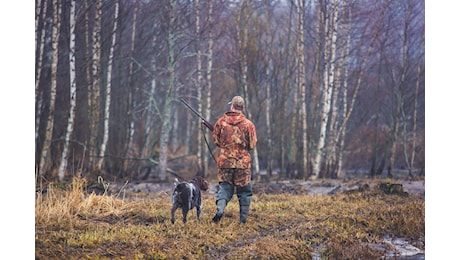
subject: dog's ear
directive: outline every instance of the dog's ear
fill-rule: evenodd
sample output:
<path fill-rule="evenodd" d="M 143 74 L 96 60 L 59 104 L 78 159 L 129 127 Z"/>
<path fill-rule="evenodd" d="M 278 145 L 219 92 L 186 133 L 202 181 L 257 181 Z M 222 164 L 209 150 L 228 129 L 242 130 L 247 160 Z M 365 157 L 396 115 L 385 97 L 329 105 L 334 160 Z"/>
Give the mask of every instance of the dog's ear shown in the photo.
<path fill-rule="evenodd" d="M 203 180 L 202 186 L 202 190 L 206 191 L 207 190 L 209 189 L 209 183 L 205 180 Z"/>
<path fill-rule="evenodd" d="M 209 189 L 209 184 L 204 178 L 200 178 L 200 188 L 205 191 Z"/>
<path fill-rule="evenodd" d="M 176 177 L 174 181 L 174 186 L 176 186 L 180 183 L 178 179 Z"/>

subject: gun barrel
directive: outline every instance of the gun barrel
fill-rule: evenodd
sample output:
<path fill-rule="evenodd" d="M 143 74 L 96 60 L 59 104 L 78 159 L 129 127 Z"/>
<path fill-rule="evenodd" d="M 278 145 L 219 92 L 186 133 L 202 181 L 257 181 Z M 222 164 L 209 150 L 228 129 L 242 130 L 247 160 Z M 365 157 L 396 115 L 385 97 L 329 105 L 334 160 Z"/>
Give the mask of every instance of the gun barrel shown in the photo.
<path fill-rule="evenodd" d="M 200 118 L 201 118 L 205 126 L 211 130 L 212 132 L 213 128 L 213 125 L 208 122 L 205 118 L 192 107 L 182 98 L 180 99 L 182 103 L 188 107 L 192 112 Z"/>

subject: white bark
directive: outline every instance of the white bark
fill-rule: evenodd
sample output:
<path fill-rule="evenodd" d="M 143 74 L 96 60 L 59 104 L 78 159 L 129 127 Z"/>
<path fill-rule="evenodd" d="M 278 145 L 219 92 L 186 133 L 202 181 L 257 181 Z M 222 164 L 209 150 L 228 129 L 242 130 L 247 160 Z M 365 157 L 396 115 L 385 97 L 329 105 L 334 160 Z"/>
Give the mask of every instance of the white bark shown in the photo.
<path fill-rule="evenodd" d="M 337 39 L 337 30 L 338 8 L 338 0 L 333 0 L 332 3 L 333 10 L 331 19 L 328 22 L 328 26 L 326 32 L 326 38 L 327 36 L 324 58 L 325 62 L 323 91 L 322 96 L 320 118 L 320 128 L 319 137 L 313 162 L 313 168 L 312 179 L 318 178 L 321 169 L 321 165 L 324 155 L 325 142 L 327 133 L 326 129 L 329 119 L 329 115 L 331 107 L 331 102 L 334 80 L 335 63 Z"/>
<path fill-rule="evenodd" d="M 89 130 L 90 134 L 88 146 L 87 146 L 89 153 L 89 166 L 92 168 L 96 159 L 97 150 L 96 143 L 98 136 L 99 129 L 100 111 L 100 85 L 101 77 L 100 73 L 101 59 L 101 41 L 100 37 L 101 33 L 102 13 L 102 0 L 96 0 L 95 9 L 94 24 L 92 36 L 93 49 L 92 50 L 92 80 L 89 91 L 88 95 L 89 119 Z"/>
<path fill-rule="evenodd" d="M 37 58 L 37 62 L 36 69 L 37 67 L 35 82 L 35 99 L 37 103 L 36 111 L 35 132 L 35 139 L 37 143 L 39 131 L 40 120 L 42 109 L 42 91 L 39 90 L 39 86 L 43 61 L 43 56 L 45 40 L 46 28 L 46 23 L 47 9 L 46 0 L 43 8 L 43 12 L 41 16 L 41 8 L 42 0 L 39 0 L 37 5 L 36 12 L 36 18 L 35 24 L 36 31 L 35 33 L 36 49 L 38 44 L 39 48 L 39 52 Z M 37 30 L 40 16 L 44 17 L 43 20 L 43 28 L 41 32 L 40 42 L 38 42 L 38 34 Z"/>
<path fill-rule="evenodd" d="M 419 64 L 417 68 L 417 74 L 416 87 L 414 99 L 413 123 L 412 136 L 412 150 L 410 160 L 410 166 L 409 171 L 410 175 L 412 175 L 413 167 L 414 167 L 415 153 L 416 140 L 417 134 L 416 135 L 417 125 L 417 110 L 418 102 L 417 102 L 420 85 L 421 71 L 421 65 Z"/>
<path fill-rule="evenodd" d="M 69 3 L 71 4 L 70 15 L 70 30 L 69 53 L 69 64 L 70 86 L 70 108 L 69 115 L 63 149 L 61 157 L 61 161 L 58 172 L 58 176 L 60 181 L 64 180 L 65 173 L 66 168 L 67 170 L 68 158 L 68 151 L 70 144 L 70 139 L 72 135 L 74 127 L 74 123 L 76 103 L 76 82 L 75 59 L 75 23 L 76 25 L 75 16 L 75 0 L 73 0 Z"/>
<path fill-rule="evenodd" d="M 114 50 L 116 44 L 117 28 L 119 12 L 119 4 L 116 0 L 115 5 L 114 23 L 112 33 L 112 41 L 110 49 L 109 57 L 108 61 L 107 76 L 106 97 L 104 113 L 104 120 L 103 139 L 99 155 L 99 159 L 97 165 L 98 170 L 102 168 L 104 161 L 104 157 L 106 149 L 109 136 L 109 124 L 110 114 L 111 92 L 111 84 Z"/>
<path fill-rule="evenodd" d="M 60 27 L 61 23 L 60 19 L 61 9 L 61 2 L 58 0 L 53 0 L 53 21 L 52 44 L 52 54 L 51 75 L 50 98 L 49 110 L 46 128 L 45 137 L 43 144 L 40 160 L 39 168 L 39 172 L 42 176 L 47 172 L 50 164 L 48 160 L 49 157 L 51 141 L 53 136 L 54 118 L 55 104 L 56 94 L 57 76 L 58 54 L 58 45 L 60 33 Z"/>
<path fill-rule="evenodd" d="M 250 16 L 249 11 L 249 6 L 250 4 L 248 0 L 242 0 L 240 8 L 240 15 L 243 17 L 239 17 L 238 26 L 239 26 L 238 33 L 241 29 L 242 32 L 240 36 L 239 43 L 240 57 L 241 61 L 242 73 L 241 71 L 242 77 L 241 81 L 243 92 L 243 96 L 246 104 L 245 108 L 248 118 L 252 119 L 251 110 L 247 108 L 250 107 L 250 99 L 248 95 L 248 69 L 246 49 L 248 44 L 248 39 L 249 35 L 248 31 L 250 26 L 247 22 Z M 253 174 L 258 175 L 259 173 L 259 163 L 258 156 L 257 147 L 252 150 L 253 155 L 252 158 Z"/>
<path fill-rule="evenodd" d="M 407 124 L 405 116 L 404 105 L 404 94 L 403 94 L 408 68 L 408 33 L 409 25 L 410 21 L 411 11 L 409 6 L 407 6 L 404 26 L 403 29 L 403 38 L 401 54 L 402 54 L 402 70 L 397 87 L 395 91 L 396 106 L 396 110 L 394 112 L 394 119 L 392 131 L 390 154 L 388 169 L 388 176 L 392 177 L 392 168 L 394 167 L 398 138 L 402 135 L 403 145 L 403 150 L 405 158 L 406 163 L 409 164 L 407 156 L 406 141 L 406 128 Z M 402 133 L 401 132 L 401 124 L 402 126 Z"/>
<path fill-rule="evenodd" d="M 133 75 L 133 60 L 131 59 L 129 63 L 128 76 L 129 91 L 128 106 L 129 106 L 128 111 L 128 118 L 129 122 L 128 129 L 128 141 L 125 153 L 125 157 L 131 157 L 133 152 L 133 147 L 134 143 L 133 139 L 135 134 L 135 130 L 134 115 L 135 99 L 132 94 L 136 92 L 132 79 Z M 131 37 L 131 41 L 130 50 L 132 56 L 134 52 L 135 43 L 136 29 L 137 16 L 139 5 L 138 0 L 135 0 L 135 6 L 133 11 L 132 26 Z M 126 172 L 128 165 L 128 160 L 124 160 L 124 169 Z"/>
<path fill-rule="evenodd" d="M 142 157 L 153 157 L 152 151 L 154 150 L 153 143 L 154 145 L 155 132 L 152 127 L 154 124 L 154 111 L 157 111 L 157 106 L 155 102 L 156 82 L 156 78 L 153 74 L 150 83 L 150 89 L 148 93 L 147 107 L 146 120 L 144 132 L 145 140 L 142 153 Z M 155 54 L 151 60 L 151 70 L 153 73 L 156 69 L 156 59 Z M 154 32 L 153 36 L 151 49 L 152 48 L 153 50 L 156 46 L 156 37 Z M 157 24 L 153 24 L 153 31 L 155 32 L 157 28 Z"/>
<path fill-rule="evenodd" d="M 200 0 L 195 0 L 195 19 L 196 17 L 195 23 L 197 39 L 196 49 L 197 51 L 197 73 L 196 77 L 197 95 L 197 110 L 201 115 L 203 110 L 202 97 L 203 93 L 202 82 L 203 82 L 202 73 L 203 66 L 202 65 L 201 38 L 200 10 Z M 197 155 L 198 171 L 204 173 L 204 160 L 203 151 L 204 151 L 202 138 L 202 131 L 198 131 L 196 136 L 197 140 Z M 199 129 L 201 129 L 201 119 L 196 119 L 195 121 Z"/>
<path fill-rule="evenodd" d="M 209 24 L 208 41 L 207 56 L 206 54 L 207 59 L 206 78 L 206 89 L 205 87 L 206 100 L 205 105 L 206 103 L 205 113 L 204 115 L 209 121 L 211 113 L 211 100 L 212 80 L 213 58 L 213 47 L 214 45 L 212 28 L 213 22 L 212 16 L 213 14 L 213 1 L 208 1 L 208 18 Z M 208 166 L 209 156 L 204 156 L 204 177 L 208 176 Z M 206 131 L 207 136 L 207 140 L 212 140 L 210 131 Z M 211 153 L 208 148 L 207 149 L 208 153 Z"/>
<path fill-rule="evenodd" d="M 342 176 L 342 171 L 344 151 L 345 141 L 345 137 L 346 125 L 344 125 L 342 129 L 338 129 L 336 143 L 339 143 L 338 149 L 337 168 L 337 176 L 338 178 Z M 344 75 L 344 79 L 342 89 L 343 89 L 342 94 L 342 110 L 341 119 L 344 120 L 346 116 L 346 112 L 348 108 L 348 80 L 347 82 L 349 71 L 348 63 L 343 65 Z M 343 57 L 348 60 L 349 58 L 351 43 L 351 21 L 348 21 L 348 26 L 345 33 L 347 33 L 347 38 L 345 46 L 345 51 Z M 351 11 L 352 9 L 347 5 L 348 11 L 348 17 L 350 20 L 352 15 Z"/>
<path fill-rule="evenodd" d="M 304 9 L 305 5 L 304 0 L 299 0 L 297 5 L 298 23 L 298 33 L 299 37 L 297 43 L 297 48 L 299 60 L 298 71 L 298 86 L 300 97 L 300 104 L 301 108 L 300 115 L 300 120 L 302 129 L 301 131 L 302 153 L 302 172 L 301 176 L 306 178 L 308 170 L 307 147 L 307 119 L 306 100 L 305 65 L 305 56 L 304 27 Z"/>
<path fill-rule="evenodd" d="M 169 74 L 169 82 L 168 89 L 165 96 L 163 109 L 161 130 L 160 137 L 160 146 L 159 169 L 159 177 L 161 181 L 167 180 L 167 170 L 168 148 L 170 131 L 171 121 L 171 117 L 173 102 L 175 91 L 175 65 L 176 61 L 175 55 L 176 43 L 175 41 L 176 37 L 175 33 L 172 29 L 176 18 L 175 15 L 175 10 L 176 0 L 170 0 L 169 4 L 170 6 L 169 21 L 168 42 L 168 53 L 167 70 Z"/>

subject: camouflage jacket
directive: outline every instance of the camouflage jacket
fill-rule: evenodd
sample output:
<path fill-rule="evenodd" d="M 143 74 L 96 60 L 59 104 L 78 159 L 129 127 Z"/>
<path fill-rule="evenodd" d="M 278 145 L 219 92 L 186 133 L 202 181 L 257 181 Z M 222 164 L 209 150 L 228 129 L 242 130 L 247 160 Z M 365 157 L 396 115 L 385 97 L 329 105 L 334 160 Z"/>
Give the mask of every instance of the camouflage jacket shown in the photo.
<path fill-rule="evenodd" d="M 256 132 L 254 124 L 241 113 L 235 112 L 226 112 L 223 116 L 218 119 L 214 126 L 212 137 L 214 142 L 220 149 L 217 158 L 217 166 L 220 168 L 230 168 L 247 169 L 251 168 L 251 157 L 249 151 L 255 148 L 257 140 Z"/>

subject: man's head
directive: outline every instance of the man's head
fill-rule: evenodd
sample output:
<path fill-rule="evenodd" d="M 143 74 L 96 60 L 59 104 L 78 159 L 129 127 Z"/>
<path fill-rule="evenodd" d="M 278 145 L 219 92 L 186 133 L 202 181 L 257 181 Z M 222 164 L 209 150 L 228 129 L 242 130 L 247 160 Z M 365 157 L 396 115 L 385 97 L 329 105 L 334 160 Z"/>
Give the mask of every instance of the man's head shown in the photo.
<path fill-rule="evenodd" d="M 227 104 L 229 104 L 233 105 L 234 109 L 242 111 L 244 108 L 244 99 L 240 96 L 234 96 L 230 102 Z"/>

